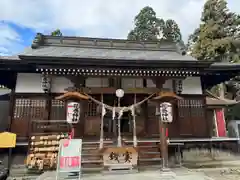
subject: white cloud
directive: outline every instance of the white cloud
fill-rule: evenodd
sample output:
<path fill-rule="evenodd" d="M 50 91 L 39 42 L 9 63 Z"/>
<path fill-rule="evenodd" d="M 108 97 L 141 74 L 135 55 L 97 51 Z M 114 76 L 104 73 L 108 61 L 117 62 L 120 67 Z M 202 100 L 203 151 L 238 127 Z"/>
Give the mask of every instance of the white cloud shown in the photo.
<path fill-rule="evenodd" d="M 0 0 L 0 19 L 11 21 L 15 23 L 36 29 L 39 31 L 45 31 L 56 28 L 73 30 L 81 33 L 83 30 L 85 35 L 90 36 L 124 38 L 132 26 L 134 17 L 140 10 L 142 8 L 147 5 L 153 7 L 159 17 L 168 18 L 175 18 L 181 27 L 189 27 L 188 24 L 192 26 L 191 22 L 196 22 L 199 18 L 199 14 L 194 10 L 200 11 L 203 1 L 199 0 L 183 0 L 179 1 L 173 0 L 161 0 L 163 1 L 155 0 L 120 0 L 122 1 L 114 0 L 58 0 L 21 0 L 21 6 L 18 0 Z M 187 13 L 190 12 L 191 16 Z"/>
<path fill-rule="evenodd" d="M 16 47 L 17 49 L 20 45 L 21 47 L 21 41 L 22 41 L 19 34 L 13 29 L 8 25 L 4 23 L 0 23 L 0 55 L 6 55 L 10 54 L 15 53 Z"/>
<path fill-rule="evenodd" d="M 76 34 L 73 35 L 79 35 L 99 37 L 125 38 L 130 29 L 133 27 L 133 20 L 135 15 L 145 6 L 151 6 L 156 12 L 158 16 L 165 19 L 172 18 L 176 20 L 180 27 L 184 38 L 186 40 L 188 36 L 194 29 L 198 25 L 204 1 L 205 0 L 119 0 L 59 0 L 0 0 L 0 20 L 10 21 L 19 25 L 32 28 L 38 32 L 48 32 L 56 28 L 70 30 Z M 2 30 L 4 35 L 0 34 L 0 41 L 2 40 L 1 44 L 8 43 L 8 38 L 19 38 L 16 33 L 14 33 L 12 29 L 8 27 L 9 33 L 7 38 L 6 26 L 4 31 L 0 25 L 0 33 Z M 235 4 L 237 4 L 236 0 L 229 0 L 231 6 L 237 11 Z"/>

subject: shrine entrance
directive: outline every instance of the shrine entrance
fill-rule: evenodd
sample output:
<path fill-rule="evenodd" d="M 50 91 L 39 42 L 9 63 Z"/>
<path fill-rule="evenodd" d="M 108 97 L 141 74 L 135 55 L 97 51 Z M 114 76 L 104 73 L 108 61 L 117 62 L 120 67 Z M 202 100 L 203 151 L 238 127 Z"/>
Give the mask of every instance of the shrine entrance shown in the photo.
<path fill-rule="evenodd" d="M 104 134 L 108 137 L 117 137 L 117 133 L 118 119 L 117 120 L 118 115 L 116 112 L 114 120 L 112 111 L 107 110 L 106 115 L 105 113 L 103 124 L 104 122 L 103 128 Z M 128 112 L 124 112 L 121 118 L 120 125 L 120 130 L 123 136 L 124 135 L 131 135 L 132 131 L 131 124 L 132 118 L 131 113 L 129 110 Z M 129 99 L 128 95 L 120 100 L 120 105 L 117 98 L 115 95 L 111 95 L 109 94 L 104 96 L 104 103 L 109 105 L 117 107 L 118 105 L 123 106 L 127 106 L 131 105 L 131 99 Z"/>

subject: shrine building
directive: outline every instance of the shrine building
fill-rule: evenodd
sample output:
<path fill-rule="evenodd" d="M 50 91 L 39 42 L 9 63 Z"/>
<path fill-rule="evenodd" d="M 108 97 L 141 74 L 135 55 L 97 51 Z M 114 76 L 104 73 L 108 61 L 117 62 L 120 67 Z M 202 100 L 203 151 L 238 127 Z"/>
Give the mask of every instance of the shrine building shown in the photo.
<path fill-rule="evenodd" d="M 31 46 L 16 56 L 0 56 L 0 72 L 1 76 L 0 83 L 4 88 L 8 88 L 10 93 L 2 96 L 1 100 L 9 102 L 9 110 L 1 116 L 2 131 L 9 131 L 17 134 L 17 146 L 25 146 L 31 155 L 28 159 L 28 168 L 39 166 L 31 162 L 36 155 L 34 148 L 30 147 L 33 140 L 38 138 L 43 139 L 50 136 L 60 136 L 64 138 L 66 133 L 70 133 L 73 126 L 74 132 L 74 138 L 83 138 L 84 145 L 89 153 L 83 157 L 83 167 L 90 168 L 95 166 L 101 169 L 103 161 L 97 151 L 102 148 L 117 145 L 121 139 L 121 147 L 127 146 L 138 147 L 137 166 L 143 164 L 159 164 L 163 156 L 158 144 L 162 140 L 168 139 L 170 143 L 181 143 L 198 140 L 207 141 L 213 138 L 227 138 L 225 121 L 222 109 L 227 105 L 232 105 L 236 102 L 213 96 L 205 92 L 208 88 L 228 80 L 239 74 L 240 65 L 234 64 L 215 63 L 210 61 L 199 61 L 188 55 L 183 47 L 178 44 L 164 40 L 156 42 L 140 42 L 121 39 L 109 39 L 61 36 L 57 37 L 49 36 L 38 33 Z M 159 117 L 160 105 L 164 102 L 169 102 L 171 107 L 165 107 L 166 114 Z M 161 126 L 160 119 L 165 120 L 165 135 L 159 139 L 161 132 Z M 42 147 L 42 151 L 38 149 L 42 154 L 49 152 L 56 155 L 55 149 L 47 149 Z M 76 122 L 71 127 L 67 122 L 68 118 Z M 120 97 L 116 97 L 116 91 L 120 93 Z M 120 112 L 122 117 L 117 118 Z M 47 158 L 46 154 L 40 156 Z"/>

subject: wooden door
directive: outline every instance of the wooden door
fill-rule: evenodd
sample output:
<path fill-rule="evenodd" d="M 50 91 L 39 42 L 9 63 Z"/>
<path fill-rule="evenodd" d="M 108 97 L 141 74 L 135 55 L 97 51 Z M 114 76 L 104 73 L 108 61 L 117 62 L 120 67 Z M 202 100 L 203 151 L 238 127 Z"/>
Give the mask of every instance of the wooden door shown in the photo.
<path fill-rule="evenodd" d="M 193 131 L 192 127 L 191 114 L 188 100 L 184 99 L 183 100 L 179 100 L 178 103 L 178 116 L 179 126 L 179 130 L 180 136 L 193 136 Z"/>
<path fill-rule="evenodd" d="M 205 137 L 209 136 L 209 129 L 207 119 L 205 115 L 205 111 L 204 102 L 203 96 L 198 97 L 190 96 L 178 101 L 178 112 L 179 124 L 180 136 L 197 137 Z"/>

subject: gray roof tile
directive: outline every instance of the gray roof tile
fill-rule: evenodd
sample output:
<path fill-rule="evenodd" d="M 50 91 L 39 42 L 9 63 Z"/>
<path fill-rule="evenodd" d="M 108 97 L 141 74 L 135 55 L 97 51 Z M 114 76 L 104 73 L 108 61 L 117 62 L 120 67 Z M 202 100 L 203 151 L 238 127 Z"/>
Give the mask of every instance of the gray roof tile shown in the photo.
<path fill-rule="evenodd" d="M 197 60 L 192 57 L 187 55 L 183 56 L 177 52 L 172 51 L 156 50 L 142 50 L 136 49 L 128 50 L 130 49 L 102 48 L 94 48 L 74 47 L 52 46 L 42 46 L 36 49 L 27 48 L 21 55 L 30 56 L 36 56 L 57 57 L 62 57 L 83 58 L 104 59 L 112 59 L 133 60 L 176 60 L 191 61 L 195 61 Z"/>
<path fill-rule="evenodd" d="M 164 40 L 160 41 L 151 42 L 143 41 L 144 42 L 126 40 L 122 39 L 111 39 L 97 38 L 77 37 L 73 37 L 61 36 L 63 37 L 46 36 L 38 33 L 32 44 L 32 48 L 27 48 L 21 55 L 27 56 L 56 57 L 82 58 L 103 59 L 110 59 L 133 60 L 176 60 L 193 61 L 197 60 L 187 55 L 183 56 L 182 54 L 186 54 L 182 44 L 178 44 Z"/>
<path fill-rule="evenodd" d="M 21 59 L 17 56 L 0 56 L 0 61 L 1 59 L 4 60 L 19 60 Z"/>

